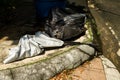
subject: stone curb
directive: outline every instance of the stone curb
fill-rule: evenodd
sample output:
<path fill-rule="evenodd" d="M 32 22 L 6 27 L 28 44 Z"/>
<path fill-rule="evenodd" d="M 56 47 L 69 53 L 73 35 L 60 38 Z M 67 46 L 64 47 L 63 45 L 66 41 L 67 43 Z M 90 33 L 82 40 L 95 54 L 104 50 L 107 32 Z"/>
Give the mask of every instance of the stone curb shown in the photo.
<path fill-rule="evenodd" d="M 118 24 L 118 22 L 115 24 L 113 21 L 115 18 L 115 21 L 120 21 L 119 20 L 120 18 L 119 18 L 113 14 L 108 13 L 101 10 L 100 11 L 100 7 L 99 7 L 95 4 L 98 4 L 93 2 L 89 3 L 89 9 L 92 15 L 93 19 L 94 18 L 93 22 L 94 20 L 94 24 L 98 25 L 96 26 L 96 30 L 98 31 L 101 44 L 100 42 L 100 44 L 102 48 L 102 51 L 103 55 L 113 62 L 114 64 L 117 68 L 120 73 L 120 55 L 119 57 L 120 51 L 120 42 L 119 33 L 117 35 L 117 32 L 119 32 L 119 25 L 118 26 L 114 26 Z M 115 7 L 110 9 L 112 9 L 116 8 L 114 9 L 118 10 L 118 5 L 116 5 L 114 4 L 118 2 L 114 1 L 113 1 L 114 3 L 113 4 Z M 98 3 L 103 5 L 103 3 L 106 3 L 104 1 L 100 3 L 99 1 L 101 0 L 95 0 L 97 3 L 98 1 Z M 111 6 L 110 3 L 109 6 Z M 105 5 L 104 8 L 106 8 Z M 115 30 L 113 29 L 116 28 Z M 110 2 L 109 0 L 108 2 Z"/>
<path fill-rule="evenodd" d="M 70 50 L 60 54 L 56 56 L 52 57 L 48 59 L 43 60 L 32 64 L 26 65 L 20 67 L 14 68 L 3 70 L 0 71 L 0 80 L 48 80 L 57 74 L 64 70 L 72 69 L 77 67 L 81 64 L 89 59 L 93 56 L 94 56 L 95 52 L 95 49 L 91 47 L 88 45 L 80 45 Z"/>

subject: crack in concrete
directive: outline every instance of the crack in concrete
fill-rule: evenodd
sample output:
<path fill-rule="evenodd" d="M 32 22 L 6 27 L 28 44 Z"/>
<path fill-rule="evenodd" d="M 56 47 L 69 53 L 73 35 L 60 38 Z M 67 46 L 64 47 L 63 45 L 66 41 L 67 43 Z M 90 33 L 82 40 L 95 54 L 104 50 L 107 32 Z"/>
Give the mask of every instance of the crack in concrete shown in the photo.
<path fill-rule="evenodd" d="M 88 53 L 87 53 L 79 48 L 75 48 L 77 49 L 81 52 L 82 52 L 87 55 L 90 56 L 92 56 Z"/>
<path fill-rule="evenodd" d="M 90 56 L 95 56 L 93 57 L 97 56 L 96 57 L 102 53 L 98 53 L 98 49 L 96 49 L 96 47 L 92 45 L 88 44 L 90 47 L 94 48 L 94 52 L 93 55 L 91 55 L 88 53 L 84 51 L 79 48 L 77 48 L 78 50 Z"/>

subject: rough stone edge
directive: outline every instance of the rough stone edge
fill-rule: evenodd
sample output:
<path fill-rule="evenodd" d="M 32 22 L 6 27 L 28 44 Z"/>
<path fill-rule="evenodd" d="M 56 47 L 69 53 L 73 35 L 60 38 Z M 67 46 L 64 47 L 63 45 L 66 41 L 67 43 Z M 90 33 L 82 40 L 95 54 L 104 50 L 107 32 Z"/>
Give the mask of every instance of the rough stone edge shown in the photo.
<path fill-rule="evenodd" d="M 3 70 L 0 71 L 0 80 L 48 80 L 57 74 L 64 70 L 72 69 L 75 68 L 87 60 L 91 58 L 91 56 L 93 56 L 95 52 L 95 49 L 91 47 L 89 48 L 93 49 L 93 52 L 91 53 L 86 53 L 82 50 L 81 49 L 83 48 L 79 47 L 82 45 L 79 46 L 74 48 L 61 54 L 45 60 L 37 62 L 32 64 L 26 65 L 20 67 L 14 68 Z"/>
<path fill-rule="evenodd" d="M 100 36 L 99 36 L 101 43 L 102 51 L 103 55 L 113 62 L 114 64 L 117 68 L 120 73 L 120 58 L 117 53 L 117 52 L 119 49 L 115 47 L 119 47 L 118 42 L 117 44 L 118 41 L 115 37 L 111 32 L 108 27 L 105 23 L 104 17 L 103 19 L 101 15 L 101 11 L 100 11 L 95 7 L 95 3 L 90 4 L 92 5 L 89 4 L 89 9 L 92 15 L 92 16 L 94 19 L 96 23 L 95 24 L 97 25 L 96 29 L 97 29 Z"/>

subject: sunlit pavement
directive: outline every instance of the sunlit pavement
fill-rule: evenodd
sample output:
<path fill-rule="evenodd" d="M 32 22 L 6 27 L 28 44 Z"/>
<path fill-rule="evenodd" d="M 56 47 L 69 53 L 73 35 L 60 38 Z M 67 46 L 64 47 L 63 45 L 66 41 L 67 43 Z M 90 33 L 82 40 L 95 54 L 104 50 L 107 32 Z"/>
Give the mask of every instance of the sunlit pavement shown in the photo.
<path fill-rule="evenodd" d="M 115 67 L 108 59 L 103 56 L 99 56 L 101 57 L 95 58 L 92 60 L 85 63 L 81 66 L 73 70 L 67 71 L 65 71 L 52 79 L 50 80 L 119 80 L 120 78 L 120 74 Z"/>

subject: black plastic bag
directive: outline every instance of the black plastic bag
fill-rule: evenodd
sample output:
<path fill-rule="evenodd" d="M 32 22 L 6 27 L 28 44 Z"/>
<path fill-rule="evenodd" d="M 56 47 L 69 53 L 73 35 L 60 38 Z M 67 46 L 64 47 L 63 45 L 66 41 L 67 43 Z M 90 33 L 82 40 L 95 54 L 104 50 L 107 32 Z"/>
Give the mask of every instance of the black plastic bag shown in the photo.
<path fill-rule="evenodd" d="M 63 40 L 67 40 L 77 36 L 81 34 L 86 31 L 86 28 L 84 26 L 86 18 L 87 17 L 83 14 L 75 13 L 77 14 L 70 14 L 70 12 L 66 10 L 61 10 L 57 8 L 56 8 L 54 9 L 53 9 L 51 13 L 52 13 L 51 16 L 51 20 L 49 17 L 49 20 L 47 20 L 45 28 L 46 33 L 47 33 L 52 37 L 53 37 Z"/>

